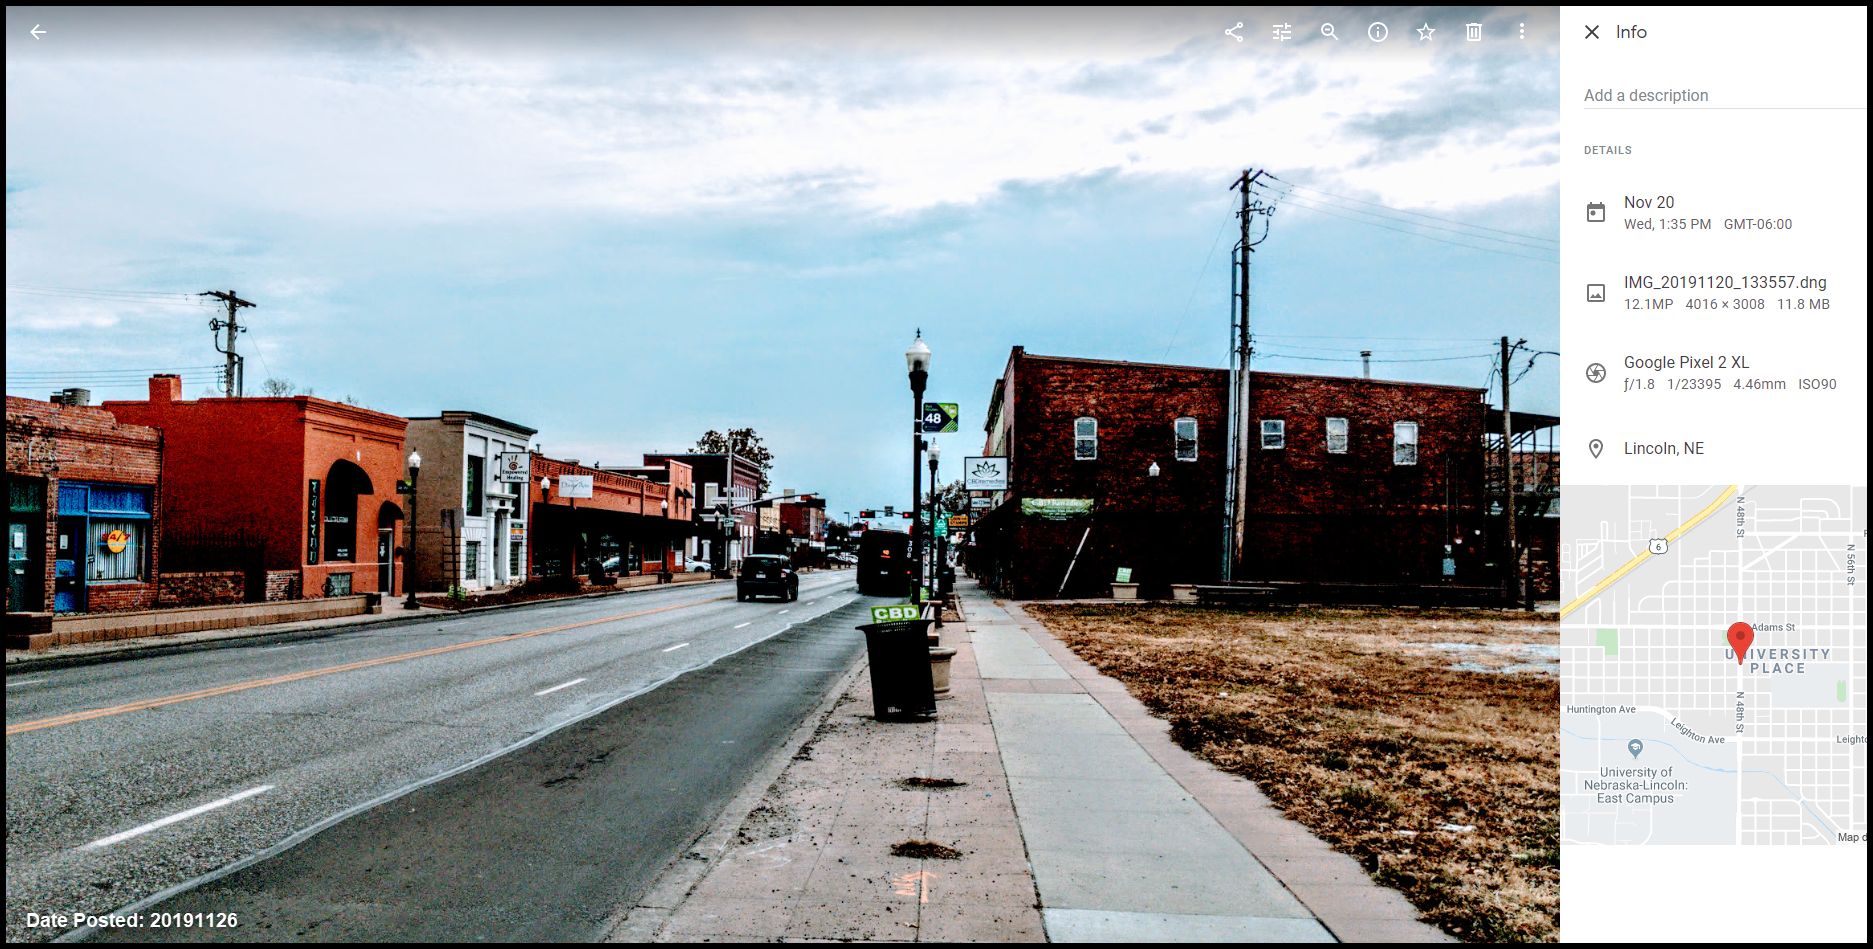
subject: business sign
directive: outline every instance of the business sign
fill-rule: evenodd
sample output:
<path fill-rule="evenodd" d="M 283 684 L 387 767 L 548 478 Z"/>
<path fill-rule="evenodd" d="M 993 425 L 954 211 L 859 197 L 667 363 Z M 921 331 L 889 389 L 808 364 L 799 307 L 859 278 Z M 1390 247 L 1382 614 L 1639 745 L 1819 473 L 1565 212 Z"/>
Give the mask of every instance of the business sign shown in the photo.
<path fill-rule="evenodd" d="M 970 504 L 971 508 L 977 510 L 985 510 L 993 507 L 993 499 L 985 497 L 976 497 L 971 499 Z"/>
<path fill-rule="evenodd" d="M 923 433 L 955 433 L 958 429 L 959 405 L 954 403 L 924 403 L 922 417 Z"/>
<path fill-rule="evenodd" d="M 972 491 L 989 491 L 1008 490 L 1009 458 L 996 456 L 982 457 L 966 457 L 964 468 L 964 489 Z"/>
<path fill-rule="evenodd" d="M 129 535 L 121 529 L 113 529 L 104 535 L 102 539 L 102 545 L 110 552 L 114 554 L 121 553 L 125 550 L 129 542 Z"/>
<path fill-rule="evenodd" d="M 591 498 L 593 494 L 593 475 L 561 475 L 558 480 L 558 494 L 564 498 Z"/>
<path fill-rule="evenodd" d="M 530 454 L 523 451 L 497 454 L 497 473 L 499 483 L 527 483 L 530 479 Z"/>
<path fill-rule="evenodd" d="M 948 520 L 949 525 L 952 530 L 960 530 L 968 528 L 970 524 L 970 517 L 966 514 L 956 514 L 950 516 Z"/>
<path fill-rule="evenodd" d="M 920 607 L 909 604 L 900 604 L 888 606 L 876 606 L 871 608 L 871 616 L 874 623 L 914 620 L 922 618 Z"/>
<path fill-rule="evenodd" d="M 1023 514 L 1049 519 L 1063 520 L 1090 514 L 1094 503 L 1091 499 L 1036 499 L 1030 498 L 1021 500 L 1021 510 Z"/>
<path fill-rule="evenodd" d="M 308 541 L 307 564 L 315 564 L 319 562 L 321 520 L 320 516 L 321 500 L 321 483 L 319 479 L 308 479 L 308 504 L 307 537 Z"/>

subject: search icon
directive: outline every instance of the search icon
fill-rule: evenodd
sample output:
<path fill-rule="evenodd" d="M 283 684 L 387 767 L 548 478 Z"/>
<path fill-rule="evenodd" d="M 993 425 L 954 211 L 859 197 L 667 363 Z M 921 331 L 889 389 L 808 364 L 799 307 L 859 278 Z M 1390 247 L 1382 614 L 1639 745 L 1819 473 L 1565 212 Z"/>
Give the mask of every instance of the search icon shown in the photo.
<path fill-rule="evenodd" d="M 1337 36 L 1334 31 L 1334 26 L 1330 23 L 1324 23 L 1321 28 L 1322 35 L 1337 40 Z"/>

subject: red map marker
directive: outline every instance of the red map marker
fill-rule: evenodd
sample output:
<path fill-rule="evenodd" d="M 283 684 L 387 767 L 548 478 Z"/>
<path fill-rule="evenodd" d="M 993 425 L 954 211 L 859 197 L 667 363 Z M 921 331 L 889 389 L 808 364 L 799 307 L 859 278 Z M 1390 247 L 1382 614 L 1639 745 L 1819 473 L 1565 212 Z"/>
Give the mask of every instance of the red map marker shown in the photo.
<path fill-rule="evenodd" d="M 1738 664 L 1742 665 L 1744 656 L 1754 639 L 1754 632 L 1752 627 L 1744 622 L 1738 622 L 1733 624 L 1728 628 L 1726 637 L 1733 650 Z"/>

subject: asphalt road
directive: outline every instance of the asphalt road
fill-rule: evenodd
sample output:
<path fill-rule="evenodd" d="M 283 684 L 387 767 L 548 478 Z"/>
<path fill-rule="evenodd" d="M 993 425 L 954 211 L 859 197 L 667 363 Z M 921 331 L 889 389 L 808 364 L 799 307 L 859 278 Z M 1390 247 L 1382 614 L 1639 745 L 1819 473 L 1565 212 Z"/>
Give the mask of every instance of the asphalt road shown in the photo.
<path fill-rule="evenodd" d="M 102 939 L 586 940 L 707 825 L 862 649 L 862 606 L 849 573 L 806 575 L 798 602 L 736 603 L 730 583 L 682 586 L 612 598 L 568 601 L 273 645 L 222 649 L 23 675 L 7 680 L 7 934 L 9 941 L 50 939 L 71 926 L 29 926 L 28 913 L 106 913 L 302 837 L 294 846 L 153 906 L 150 910 L 237 913 L 240 927 L 107 930 Z"/>

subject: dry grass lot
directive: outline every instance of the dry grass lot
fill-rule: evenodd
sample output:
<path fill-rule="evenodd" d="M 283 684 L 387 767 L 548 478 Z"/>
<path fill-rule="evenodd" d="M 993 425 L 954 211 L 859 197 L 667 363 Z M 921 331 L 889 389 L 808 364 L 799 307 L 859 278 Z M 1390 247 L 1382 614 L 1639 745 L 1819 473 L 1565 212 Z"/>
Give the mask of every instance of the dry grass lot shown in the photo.
<path fill-rule="evenodd" d="M 1401 891 L 1444 930 L 1468 941 L 1550 941 L 1558 939 L 1558 676 L 1538 655 L 1559 645 L 1555 615 L 1480 610 L 1318 609 L 1255 612 L 1192 606 L 1032 604 L 1026 608 L 1083 658 L 1125 685 L 1157 715 L 1169 721 L 1177 743 L 1224 769 L 1253 779 L 1290 815 L 1342 851 L 1358 856 L 1378 881 Z"/>

